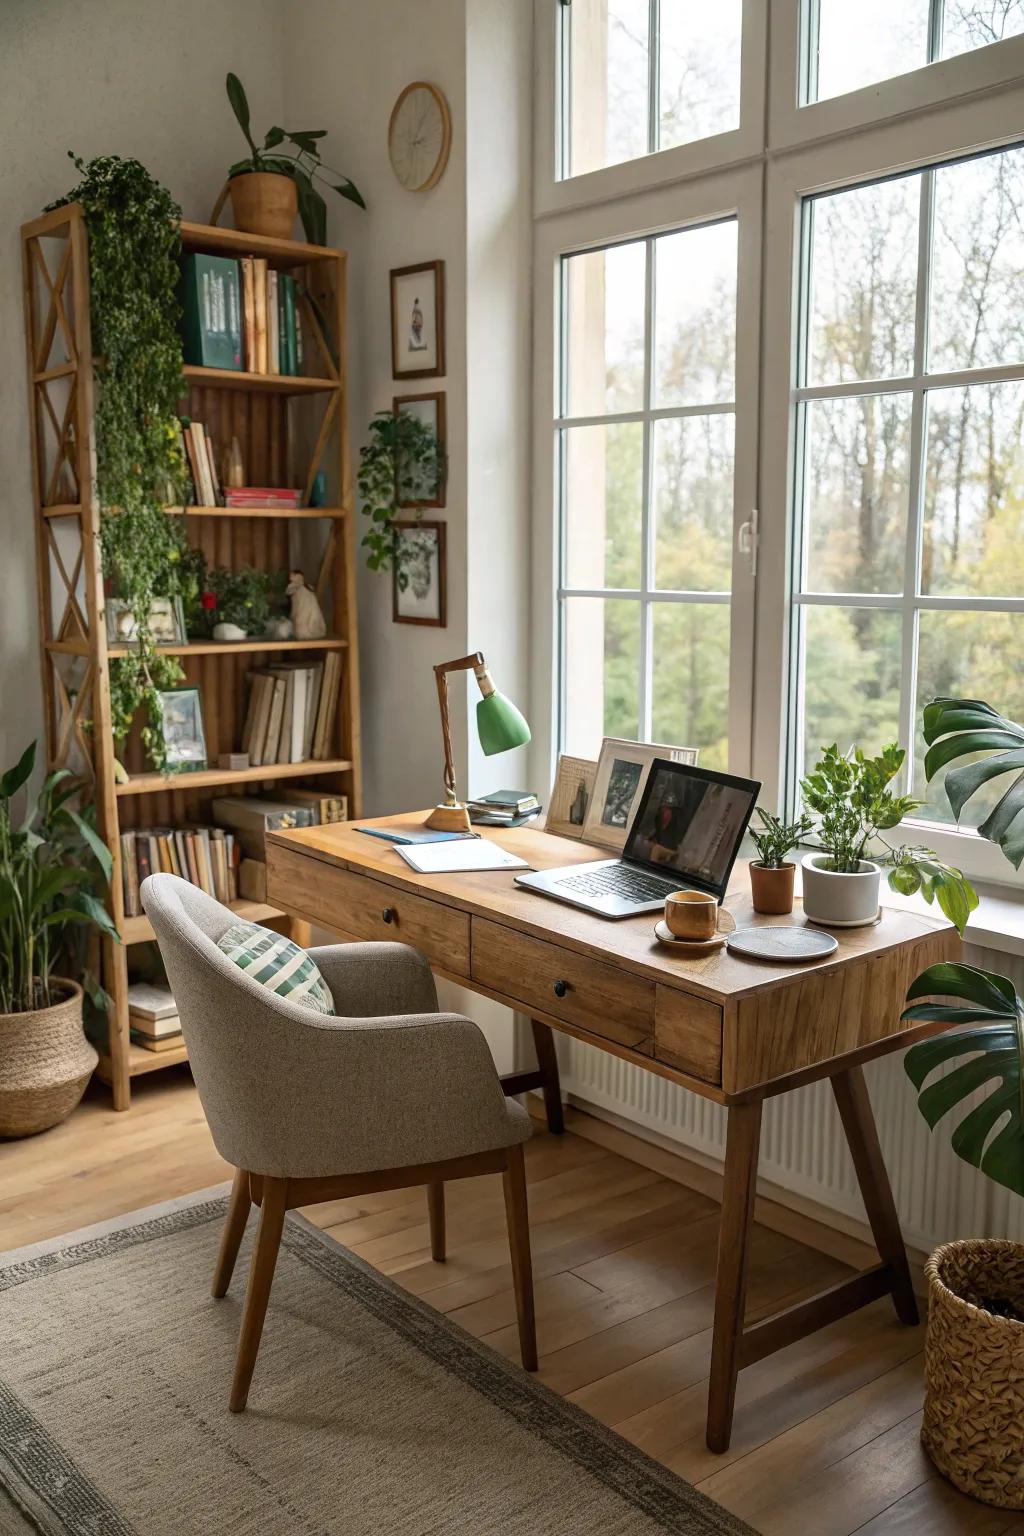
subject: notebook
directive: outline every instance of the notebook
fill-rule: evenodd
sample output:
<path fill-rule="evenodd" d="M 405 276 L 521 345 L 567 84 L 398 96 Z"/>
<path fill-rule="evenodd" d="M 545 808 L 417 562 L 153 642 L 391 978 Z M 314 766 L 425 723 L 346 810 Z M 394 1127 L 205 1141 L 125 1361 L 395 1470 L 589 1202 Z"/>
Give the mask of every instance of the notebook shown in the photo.
<path fill-rule="evenodd" d="M 414 871 L 426 874 L 507 869 L 527 869 L 531 866 L 523 859 L 510 853 L 489 840 L 473 838 L 413 847 L 398 845 L 395 850 Z"/>

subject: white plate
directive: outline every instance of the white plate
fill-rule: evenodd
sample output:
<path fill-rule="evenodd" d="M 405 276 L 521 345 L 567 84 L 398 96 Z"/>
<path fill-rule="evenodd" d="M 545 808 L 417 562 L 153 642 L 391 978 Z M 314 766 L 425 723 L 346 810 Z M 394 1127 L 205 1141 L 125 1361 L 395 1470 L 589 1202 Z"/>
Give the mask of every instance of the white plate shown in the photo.
<path fill-rule="evenodd" d="M 786 925 L 767 925 L 763 926 L 739 928 L 727 938 L 729 951 L 743 956 L 779 963 L 799 963 L 820 960 L 833 953 L 838 947 L 838 942 L 834 936 L 818 929 Z"/>

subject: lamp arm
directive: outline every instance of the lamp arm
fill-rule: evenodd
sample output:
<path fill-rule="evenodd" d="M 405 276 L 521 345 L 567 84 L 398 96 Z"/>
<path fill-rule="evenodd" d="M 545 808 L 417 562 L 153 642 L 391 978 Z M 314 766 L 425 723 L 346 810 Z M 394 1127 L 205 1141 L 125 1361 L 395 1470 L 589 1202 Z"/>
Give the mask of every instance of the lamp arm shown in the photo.
<path fill-rule="evenodd" d="M 447 805 L 458 805 L 451 732 L 447 675 L 452 672 L 474 669 L 479 681 L 482 673 L 486 674 L 484 658 L 480 651 L 434 667 L 440 711 L 445 762 L 444 771 L 444 781 Z"/>

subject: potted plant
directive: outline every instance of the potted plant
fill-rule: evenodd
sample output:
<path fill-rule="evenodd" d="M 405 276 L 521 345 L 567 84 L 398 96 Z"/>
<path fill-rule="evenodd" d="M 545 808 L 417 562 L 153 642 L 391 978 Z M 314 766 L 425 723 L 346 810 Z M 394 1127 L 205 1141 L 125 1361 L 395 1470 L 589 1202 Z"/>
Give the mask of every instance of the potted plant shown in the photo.
<path fill-rule="evenodd" d="M 31 810 L 16 827 L 12 802 L 32 773 L 35 760 L 34 742 L 0 780 L 0 1137 L 19 1137 L 45 1130 L 65 1119 L 79 1103 L 98 1058 L 82 1031 L 83 987 L 54 972 L 76 925 L 96 927 L 115 941 L 119 937 L 102 901 L 112 870 L 111 854 L 95 831 L 69 804 L 79 789 L 65 768 L 47 777 Z M 87 976 L 90 995 L 99 1007 L 108 1001 L 100 986 Z"/>
<path fill-rule="evenodd" d="M 760 831 L 750 831 L 758 857 L 749 865 L 753 908 L 759 913 L 777 915 L 791 913 L 794 903 L 795 864 L 786 857 L 800 840 L 810 832 L 813 826 L 813 819 L 806 814 L 789 824 L 772 813 L 757 806 L 755 813 L 760 823 Z"/>
<path fill-rule="evenodd" d="M 262 636 L 266 634 L 273 615 L 280 613 L 283 604 L 286 576 L 284 572 L 268 572 L 246 566 L 236 569 L 216 567 L 207 574 L 207 590 L 202 594 L 201 605 L 212 628 L 212 639 L 225 642 L 238 642 L 249 636 Z"/>
<path fill-rule="evenodd" d="M 973 1238 L 943 1244 L 928 1260 L 929 1313 L 925 1355 L 926 1390 L 921 1442 L 938 1469 L 963 1491 L 1000 1508 L 1024 1509 L 1024 1244 L 998 1239 Z M 957 1156 L 1015 1194 L 1024 1194 L 1024 1001 L 1008 978 L 964 964 L 941 964 L 927 968 L 910 987 L 904 1021 L 938 1021 L 966 1026 L 911 1047 L 904 1066 L 919 1096 L 918 1105 L 930 1128 L 967 1100 L 966 1112 L 952 1132 L 951 1145 Z M 1000 715 L 983 701 L 939 698 L 924 710 L 925 767 L 928 780 L 961 757 L 975 759 L 947 773 L 944 789 L 957 819 L 973 794 L 992 779 L 1011 772 L 1014 779 L 979 829 L 1018 868 L 1024 853 L 1021 823 L 1024 810 L 1024 727 Z M 916 1001 L 930 996 L 953 999 L 945 1003 Z"/>
<path fill-rule="evenodd" d="M 444 472 L 445 464 L 436 434 L 428 424 L 410 413 L 381 411 L 370 422 L 369 439 L 361 449 L 357 483 L 365 515 L 370 518 L 370 527 L 361 542 L 368 549 L 367 566 L 373 571 L 388 571 L 397 560 L 397 543 L 393 523 L 402 507 L 410 507 L 418 518 L 423 510 L 415 508 L 424 484 L 436 484 Z M 403 591 L 408 584 L 408 573 L 398 570 L 398 584 Z"/>
<path fill-rule="evenodd" d="M 906 752 L 896 744 L 887 745 L 879 755 L 868 758 L 859 747 L 843 754 L 834 743 L 825 749 L 814 769 L 801 783 L 802 801 L 818 818 L 815 829 L 822 848 L 802 859 L 804 913 L 810 920 L 831 927 L 858 927 L 874 922 L 878 914 L 881 865 L 890 865 L 889 882 L 891 889 L 907 896 L 920 892 L 929 903 L 934 900 L 962 935 L 971 911 L 977 906 L 978 896 L 960 871 L 942 862 L 928 848 L 889 844 L 881 834 L 898 826 L 921 802 L 894 793 L 890 787 L 902 767 Z"/>
<path fill-rule="evenodd" d="M 300 214 L 307 239 L 313 244 L 326 245 L 326 205 L 316 183 L 321 182 L 363 209 L 366 205 L 354 182 L 321 163 L 318 141 L 326 136 L 326 130 L 289 131 L 273 125 L 267 132 L 262 146 L 257 146 L 250 130 L 250 110 L 244 88 L 236 75 L 228 73 L 225 84 L 229 101 L 251 153 L 231 166 L 227 185 L 237 230 L 286 240 L 291 237 L 296 213 Z M 210 222 L 215 223 L 223 201 L 223 193 Z"/>

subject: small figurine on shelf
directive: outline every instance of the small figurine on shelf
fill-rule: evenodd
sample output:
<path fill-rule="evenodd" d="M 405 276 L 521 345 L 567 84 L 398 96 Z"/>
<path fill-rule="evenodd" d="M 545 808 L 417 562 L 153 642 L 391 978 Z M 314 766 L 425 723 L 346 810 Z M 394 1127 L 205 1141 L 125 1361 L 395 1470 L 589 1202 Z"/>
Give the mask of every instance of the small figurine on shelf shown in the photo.
<path fill-rule="evenodd" d="M 245 473 L 241 449 L 237 436 L 233 436 L 224 456 L 222 479 L 225 487 L 236 488 L 244 486 L 245 482 Z"/>
<path fill-rule="evenodd" d="M 291 603 L 291 615 L 295 639 L 314 640 L 323 638 L 326 634 L 326 623 L 316 595 L 307 585 L 304 574 L 299 570 L 291 570 L 286 591 Z"/>

